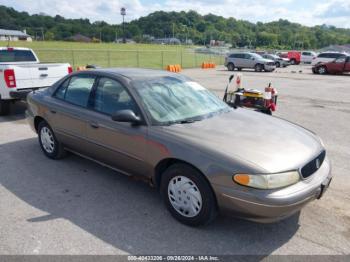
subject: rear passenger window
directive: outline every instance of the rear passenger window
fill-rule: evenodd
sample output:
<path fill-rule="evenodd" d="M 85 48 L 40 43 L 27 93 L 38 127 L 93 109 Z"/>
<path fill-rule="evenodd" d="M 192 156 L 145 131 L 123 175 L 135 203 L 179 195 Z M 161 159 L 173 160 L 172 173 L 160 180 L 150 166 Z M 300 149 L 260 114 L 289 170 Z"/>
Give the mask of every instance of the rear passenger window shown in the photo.
<path fill-rule="evenodd" d="M 88 105 L 88 101 L 89 99 L 90 93 L 94 84 L 95 78 L 94 76 L 84 75 L 80 75 L 82 76 L 74 76 L 70 78 L 69 83 L 67 82 L 69 81 L 64 82 L 62 86 L 59 88 L 55 94 L 55 97 L 62 99 L 73 104 L 85 107 Z"/>

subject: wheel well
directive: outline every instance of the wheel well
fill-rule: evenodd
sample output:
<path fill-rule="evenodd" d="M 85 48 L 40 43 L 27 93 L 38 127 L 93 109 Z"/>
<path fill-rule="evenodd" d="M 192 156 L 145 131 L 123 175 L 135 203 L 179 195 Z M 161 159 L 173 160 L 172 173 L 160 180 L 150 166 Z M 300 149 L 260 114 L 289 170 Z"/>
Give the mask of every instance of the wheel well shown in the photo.
<path fill-rule="evenodd" d="M 34 126 L 36 131 L 38 132 L 38 127 L 40 123 L 40 122 L 45 121 L 44 118 L 40 117 L 41 116 L 36 116 L 34 119 Z"/>
<path fill-rule="evenodd" d="M 154 175 L 153 181 L 154 185 L 157 189 L 160 189 L 161 177 L 163 172 L 172 165 L 179 163 L 185 164 L 197 170 L 204 178 L 206 180 L 212 191 L 215 199 L 216 205 L 217 203 L 217 201 L 216 196 L 212 187 L 208 179 L 198 168 L 191 164 L 185 161 L 179 159 L 173 158 L 167 158 L 169 159 L 164 159 L 162 160 L 156 165 Z"/>
<path fill-rule="evenodd" d="M 169 158 L 161 160 L 157 165 L 156 164 L 154 175 L 154 185 L 158 188 L 160 187 L 161 177 L 162 174 L 166 169 L 175 164 L 182 163 L 180 164 L 185 164 L 195 169 L 202 174 L 202 170 L 201 172 L 198 168 L 191 164 L 185 161 L 179 159 L 173 158 Z M 203 175 L 203 176 L 207 181 L 210 184 L 207 178 Z"/>

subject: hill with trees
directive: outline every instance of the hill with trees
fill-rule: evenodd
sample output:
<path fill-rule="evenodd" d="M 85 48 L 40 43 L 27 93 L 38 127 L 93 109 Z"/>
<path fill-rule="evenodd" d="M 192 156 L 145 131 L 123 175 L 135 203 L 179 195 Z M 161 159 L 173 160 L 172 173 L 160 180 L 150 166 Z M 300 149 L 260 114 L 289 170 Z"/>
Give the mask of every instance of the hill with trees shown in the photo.
<path fill-rule="evenodd" d="M 212 14 L 201 15 L 194 11 L 170 12 L 158 11 L 125 24 L 126 37 L 131 38 L 138 42 L 149 42 L 149 36 L 160 38 L 170 37 L 174 36 L 182 40 L 192 39 L 194 43 L 199 45 L 208 44 L 211 39 L 223 41 L 230 44 L 234 47 L 264 47 L 280 49 L 312 49 L 321 48 L 333 44 L 350 44 L 350 29 L 344 29 L 325 25 L 309 27 L 281 19 L 277 21 L 266 23 L 253 23 L 233 18 L 226 18 Z M 103 21 L 90 22 L 89 19 L 67 19 L 59 15 L 54 17 L 43 14 L 30 15 L 26 12 L 19 12 L 10 7 L 0 6 L 0 28 L 19 30 L 26 30 L 29 35 L 41 37 L 43 31 L 45 40 L 65 40 L 79 33 L 91 38 L 100 39 L 104 42 L 111 42 L 123 36 L 122 25 L 111 25 Z"/>

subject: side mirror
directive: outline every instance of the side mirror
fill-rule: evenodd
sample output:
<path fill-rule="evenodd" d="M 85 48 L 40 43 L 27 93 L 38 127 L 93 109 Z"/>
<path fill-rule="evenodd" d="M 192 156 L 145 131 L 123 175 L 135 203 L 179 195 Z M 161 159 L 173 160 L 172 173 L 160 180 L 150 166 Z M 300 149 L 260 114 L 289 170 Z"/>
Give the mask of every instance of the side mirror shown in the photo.
<path fill-rule="evenodd" d="M 114 113 L 113 113 L 111 117 L 113 121 L 122 122 L 126 122 L 134 124 L 138 124 L 141 122 L 141 118 L 135 115 L 135 113 L 131 110 L 127 109 L 129 110 L 121 110 Z"/>
<path fill-rule="evenodd" d="M 234 77 L 233 73 L 229 78 L 229 82 L 231 82 Z"/>

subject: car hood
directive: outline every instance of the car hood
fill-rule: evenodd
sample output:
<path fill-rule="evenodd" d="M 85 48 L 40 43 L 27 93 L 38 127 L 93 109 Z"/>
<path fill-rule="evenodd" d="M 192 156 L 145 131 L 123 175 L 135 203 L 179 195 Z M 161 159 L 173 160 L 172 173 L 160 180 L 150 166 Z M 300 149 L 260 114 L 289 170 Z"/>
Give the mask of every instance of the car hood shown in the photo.
<path fill-rule="evenodd" d="M 318 138 L 311 132 L 299 126 L 278 118 L 249 110 L 238 108 L 238 109 L 196 122 L 187 124 L 178 124 L 164 127 L 163 131 L 172 137 L 191 146 L 205 153 L 228 157 L 252 163 L 260 170 L 272 173 L 298 169 L 318 154 L 323 148 Z"/>
<path fill-rule="evenodd" d="M 274 61 L 270 59 L 268 59 L 262 58 L 264 59 L 259 59 L 259 62 L 268 63 L 274 63 Z"/>

